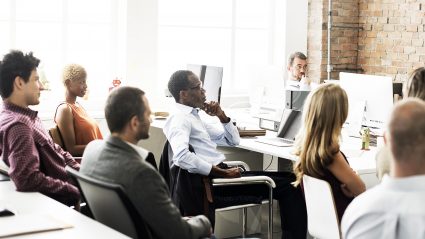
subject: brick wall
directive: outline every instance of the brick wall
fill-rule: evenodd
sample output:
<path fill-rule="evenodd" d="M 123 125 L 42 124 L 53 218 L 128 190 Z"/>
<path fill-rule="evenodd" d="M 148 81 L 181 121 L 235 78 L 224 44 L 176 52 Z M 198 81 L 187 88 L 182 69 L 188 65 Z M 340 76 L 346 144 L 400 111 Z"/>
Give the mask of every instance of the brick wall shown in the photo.
<path fill-rule="evenodd" d="M 331 63 L 334 68 L 331 78 L 336 80 L 340 71 L 358 72 L 360 73 L 391 76 L 397 81 L 402 81 L 406 79 L 410 71 L 420 66 L 425 66 L 425 48 L 424 44 L 425 34 L 425 0 L 334 0 L 332 5 L 333 25 L 331 36 Z M 327 42 L 327 18 L 328 0 L 309 0 L 309 19 L 308 54 L 315 58 L 310 60 L 309 72 L 310 76 L 315 78 L 326 79 Z M 318 46 L 318 40 L 310 35 L 316 36 L 321 31 L 321 46 Z M 321 55 L 320 61 L 316 61 L 318 55 Z M 316 72 L 320 68 L 320 73 Z M 322 23 L 319 27 L 318 22 Z"/>
<path fill-rule="evenodd" d="M 377 0 L 373 1 L 363 0 L 359 0 L 359 6 L 360 12 L 359 21 L 360 25 L 364 26 L 365 30 L 360 32 L 359 37 L 359 66 L 364 69 L 366 73 L 380 75 L 386 75 L 391 76 L 397 81 L 401 81 L 405 80 L 410 72 L 417 67 L 425 65 L 425 49 L 424 44 L 425 34 L 424 30 L 425 16 L 425 1 L 413 0 Z"/>

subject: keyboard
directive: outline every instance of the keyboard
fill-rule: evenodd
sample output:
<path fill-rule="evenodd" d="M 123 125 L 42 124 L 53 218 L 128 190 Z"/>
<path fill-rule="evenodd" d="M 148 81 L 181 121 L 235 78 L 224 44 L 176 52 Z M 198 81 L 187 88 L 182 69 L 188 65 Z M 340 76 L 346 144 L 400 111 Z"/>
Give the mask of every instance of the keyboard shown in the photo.
<path fill-rule="evenodd" d="M 273 138 L 269 137 L 258 137 L 260 138 L 256 139 L 256 142 L 258 142 L 275 146 L 282 147 L 288 147 L 293 146 L 294 142 L 290 140 L 285 139 L 276 137 Z"/>

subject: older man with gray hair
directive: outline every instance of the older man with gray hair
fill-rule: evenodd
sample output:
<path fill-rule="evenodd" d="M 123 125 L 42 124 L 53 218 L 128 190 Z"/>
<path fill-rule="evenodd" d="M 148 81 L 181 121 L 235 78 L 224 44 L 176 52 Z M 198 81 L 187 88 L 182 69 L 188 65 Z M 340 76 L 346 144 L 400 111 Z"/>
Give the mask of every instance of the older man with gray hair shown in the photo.
<path fill-rule="evenodd" d="M 385 141 L 388 145 L 393 155 L 391 167 L 390 176 L 384 176 L 382 183 L 374 188 L 367 191 L 356 198 L 349 206 L 346 211 L 342 220 L 342 229 L 343 237 L 348 239 L 355 238 L 424 238 L 425 234 L 425 208 L 424 204 L 425 196 L 425 102 L 418 99 L 409 98 L 398 103 L 394 108 L 389 125 L 389 129 L 385 137 Z"/>

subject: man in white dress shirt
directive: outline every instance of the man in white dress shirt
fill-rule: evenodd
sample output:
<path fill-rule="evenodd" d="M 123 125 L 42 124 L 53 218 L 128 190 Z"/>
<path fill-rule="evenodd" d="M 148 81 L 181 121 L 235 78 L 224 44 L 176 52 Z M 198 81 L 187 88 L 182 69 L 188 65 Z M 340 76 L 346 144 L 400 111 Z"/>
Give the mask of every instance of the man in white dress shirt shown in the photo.
<path fill-rule="evenodd" d="M 391 165 L 390 176 L 385 175 L 381 184 L 367 191 L 356 198 L 348 207 L 342 219 L 342 230 L 343 238 L 349 239 L 354 238 L 386 239 L 397 238 L 425 238 L 425 124 L 425 102 L 417 99 L 410 98 L 400 102 L 394 108 L 389 125 L 389 132 L 386 133 L 385 141 L 388 145 L 394 157 Z"/>
<path fill-rule="evenodd" d="M 288 57 L 287 68 L 287 79 L 285 83 L 285 85 L 287 89 L 298 90 L 311 90 L 311 82 L 309 78 L 307 78 L 307 67 L 308 67 L 306 55 L 301 52 L 294 52 Z"/>
<path fill-rule="evenodd" d="M 240 141 L 239 133 L 236 127 L 217 102 L 205 103 L 206 98 L 202 83 L 192 71 L 181 70 L 176 72 L 171 76 L 168 87 L 176 102 L 176 110 L 168 119 L 163 130 L 173 152 L 173 157 L 170 161 L 170 167 L 177 166 L 191 174 L 196 174 L 204 177 L 216 177 L 229 178 L 242 177 L 239 168 L 229 168 L 224 162 L 225 155 L 217 150 L 217 145 L 230 146 L 238 145 Z M 244 172 L 242 175 L 268 175 L 276 182 L 276 187 L 273 191 L 273 197 L 279 201 L 284 238 L 305 239 L 306 233 L 306 210 L 303 196 L 299 187 L 295 188 L 290 184 L 296 179 L 292 173 L 274 172 Z M 246 187 L 224 187 L 214 188 L 212 209 L 217 208 L 227 203 L 232 204 L 249 201 L 258 197 L 260 202 L 263 195 L 267 195 L 267 191 L 257 185 L 250 185 Z M 195 209 L 184 205 L 187 199 L 178 199 L 174 201 L 181 210 L 184 216 L 202 213 L 202 202 L 196 199 L 197 192 L 203 192 L 203 188 L 193 187 L 197 191 L 171 192 L 174 200 L 173 194 L 178 194 L 181 198 L 189 196 L 188 200 L 191 205 L 197 203 L 201 205 Z M 206 115 L 216 116 L 221 123 L 218 127 L 207 123 Z M 208 214 L 212 223 L 214 220 L 214 210 L 209 210 Z M 189 145 L 193 146 L 194 152 L 190 151 Z M 189 184 L 195 184 L 195 180 L 191 179 Z"/>

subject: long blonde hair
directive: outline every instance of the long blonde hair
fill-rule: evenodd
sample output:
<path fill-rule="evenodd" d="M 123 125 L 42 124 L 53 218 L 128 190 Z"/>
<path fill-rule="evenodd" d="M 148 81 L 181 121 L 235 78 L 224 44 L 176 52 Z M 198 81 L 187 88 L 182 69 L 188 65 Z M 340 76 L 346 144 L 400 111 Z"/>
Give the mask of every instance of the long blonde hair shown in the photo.
<path fill-rule="evenodd" d="M 295 148 L 295 153 L 299 158 L 294 167 L 294 172 L 296 175 L 296 180 L 293 184 L 295 186 L 299 185 L 304 174 L 320 178 L 323 174 L 326 167 L 332 163 L 335 154 L 339 152 L 339 139 L 341 132 L 342 126 L 346 119 L 348 114 L 348 101 L 346 93 L 338 84 L 324 84 L 319 87 L 310 93 L 306 100 L 303 115 L 303 126 L 297 136 Z"/>

